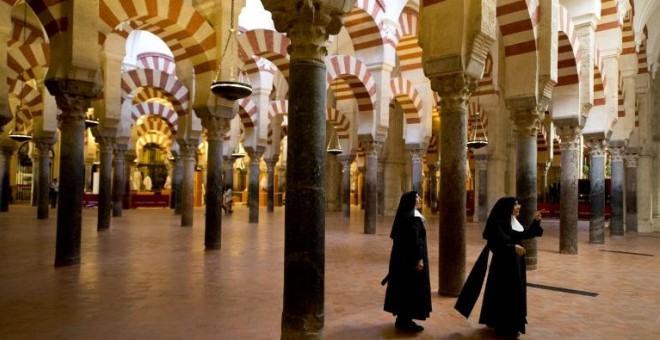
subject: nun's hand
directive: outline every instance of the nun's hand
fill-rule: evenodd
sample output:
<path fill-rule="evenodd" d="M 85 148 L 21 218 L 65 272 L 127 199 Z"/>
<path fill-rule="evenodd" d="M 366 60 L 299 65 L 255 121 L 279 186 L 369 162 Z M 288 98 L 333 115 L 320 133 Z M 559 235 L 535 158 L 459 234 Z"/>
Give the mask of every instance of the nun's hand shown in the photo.
<path fill-rule="evenodd" d="M 541 221 L 542 216 L 540 211 L 536 211 L 534 214 L 534 219 L 537 221 Z"/>
<path fill-rule="evenodd" d="M 520 256 L 522 256 L 526 254 L 526 252 L 525 248 L 519 245 L 515 245 L 515 249 L 516 253 Z"/>

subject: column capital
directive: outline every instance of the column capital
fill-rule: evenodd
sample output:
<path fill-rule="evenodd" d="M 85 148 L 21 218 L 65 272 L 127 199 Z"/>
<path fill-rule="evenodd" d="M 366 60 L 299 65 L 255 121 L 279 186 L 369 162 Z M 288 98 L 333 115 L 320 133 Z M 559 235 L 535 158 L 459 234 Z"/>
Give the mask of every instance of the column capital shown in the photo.
<path fill-rule="evenodd" d="M 469 74 L 461 72 L 432 78 L 431 81 L 431 88 L 438 93 L 441 98 L 440 105 L 442 108 L 455 107 L 459 106 L 469 100 L 470 94 L 474 92 L 477 88 L 476 79 Z M 443 109 L 443 114 L 446 112 Z"/>
<path fill-rule="evenodd" d="M 603 139 L 589 139 L 586 143 L 590 149 L 590 155 L 593 157 L 603 157 L 607 148 L 607 140 Z"/>
<path fill-rule="evenodd" d="M 384 143 L 379 141 L 363 141 L 362 144 L 362 149 L 363 147 L 365 153 L 365 157 L 378 157 L 379 154 Z"/>
<path fill-rule="evenodd" d="M 62 111 L 62 115 L 59 115 L 60 119 L 84 119 L 87 108 L 90 107 L 90 101 L 94 98 L 96 98 L 101 90 L 101 86 L 94 82 L 72 79 L 46 79 L 45 84 L 50 94 L 55 97 L 57 105 Z"/>
<path fill-rule="evenodd" d="M 250 159 L 250 164 L 254 164 L 256 160 L 256 164 L 260 164 L 259 163 L 265 151 L 264 149 L 260 147 L 255 148 L 249 147 L 245 147 L 246 151 Z"/>
<path fill-rule="evenodd" d="M 356 157 L 355 154 L 341 154 L 337 156 L 337 158 L 345 167 L 348 163 L 348 165 L 353 162 Z"/>
<path fill-rule="evenodd" d="M 264 158 L 264 162 L 266 163 L 268 170 L 274 169 L 274 168 L 277 163 L 279 159 L 279 154 L 275 154 L 268 158 Z"/>
<path fill-rule="evenodd" d="M 194 160 L 197 152 L 197 144 L 190 141 L 179 140 L 178 142 L 180 150 L 180 158 L 183 160 Z"/>
<path fill-rule="evenodd" d="M 263 7 L 272 13 L 272 17 L 277 31 L 287 34 L 291 41 L 289 48 L 290 57 L 292 61 L 300 59 L 310 59 L 322 62 L 327 53 L 325 44 L 330 34 L 338 34 L 342 26 L 343 16 L 353 8 L 353 1 L 337 0 L 262 0 Z"/>
<path fill-rule="evenodd" d="M 560 136 L 560 147 L 561 151 L 568 151 L 577 150 L 579 146 L 580 142 L 581 128 L 578 126 L 557 126 L 556 129 L 557 134 Z"/>
<path fill-rule="evenodd" d="M 628 153 L 623 156 L 623 157 L 625 164 L 626 167 L 635 168 L 638 166 L 638 160 L 639 156 L 636 154 L 628 154 Z"/>
<path fill-rule="evenodd" d="M 421 149 L 411 149 L 409 150 L 411 157 L 411 161 L 414 163 L 420 163 L 422 162 L 423 150 Z"/>
<path fill-rule="evenodd" d="M 611 162 L 623 162 L 623 158 L 625 149 L 622 145 L 610 145 L 608 149 L 608 151 L 611 157 Z"/>
<path fill-rule="evenodd" d="M 202 120 L 202 125 L 206 130 L 206 134 L 207 140 L 218 140 L 224 138 L 225 133 L 229 130 L 230 126 L 229 119 L 221 117 L 206 115 Z"/>

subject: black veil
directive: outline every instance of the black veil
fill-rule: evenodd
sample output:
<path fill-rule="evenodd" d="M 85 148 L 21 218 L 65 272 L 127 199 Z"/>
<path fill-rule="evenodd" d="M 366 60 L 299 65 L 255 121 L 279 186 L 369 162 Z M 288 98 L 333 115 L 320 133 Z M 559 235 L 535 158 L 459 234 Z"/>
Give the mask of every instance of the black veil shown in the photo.
<path fill-rule="evenodd" d="M 410 191 L 405 193 L 401 196 L 396 215 L 393 223 L 391 232 L 390 237 L 393 238 L 398 234 L 398 229 L 405 220 L 409 218 L 414 216 L 414 209 L 416 208 L 417 196 L 417 191 Z"/>

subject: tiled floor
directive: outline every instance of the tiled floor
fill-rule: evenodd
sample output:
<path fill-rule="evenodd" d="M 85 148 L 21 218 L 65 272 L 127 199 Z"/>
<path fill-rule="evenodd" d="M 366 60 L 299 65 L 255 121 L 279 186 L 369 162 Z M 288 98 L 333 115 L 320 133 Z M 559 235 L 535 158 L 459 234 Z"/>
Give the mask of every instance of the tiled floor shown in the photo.
<path fill-rule="evenodd" d="M 283 265 L 283 207 L 270 214 L 261 209 L 259 224 L 248 224 L 248 209 L 239 205 L 233 215 L 223 216 L 222 251 L 204 252 L 203 210 L 196 210 L 194 228 L 179 227 L 179 217 L 164 209 L 124 210 L 124 217 L 113 219 L 110 231 L 96 232 L 96 209 L 85 209 L 83 216 L 82 265 L 54 269 L 55 217 L 40 222 L 33 207 L 11 205 L 10 212 L 0 214 L 0 339 L 278 339 L 280 335 Z M 605 245 L 588 245 L 588 222 L 580 222 L 579 256 L 558 255 L 558 220 L 544 220 L 545 236 L 539 240 L 539 269 L 528 274 L 528 282 L 599 293 L 596 298 L 536 288 L 528 288 L 528 332 L 522 339 L 660 339 L 660 233 L 606 239 Z M 424 339 L 493 339 L 494 334 L 477 323 L 479 304 L 468 321 L 452 309 L 455 299 L 434 295 L 432 318 L 422 323 L 427 329 L 416 336 L 397 333 L 393 326 L 394 317 L 382 311 L 384 288 L 378 284 L 386 272 L 391 242 L 388 237 L 392 217 L 380 218 L 376 235 L 362 235 L 362 211 L 354 207 L 350 220 L 335 212 L 327 214 L 326 258 L 325 339 L 344 339 L 419 338 Z M 431 275 L 433 289 L 437 289 L 438 216 L 430 216 L 428 224 L 432 268 Z M 469 224 L 467 253 L 469 268 L 483 246 L 480 224 Z M 612 250 L 648 254 L 652 256 L 603 251 Z"/>

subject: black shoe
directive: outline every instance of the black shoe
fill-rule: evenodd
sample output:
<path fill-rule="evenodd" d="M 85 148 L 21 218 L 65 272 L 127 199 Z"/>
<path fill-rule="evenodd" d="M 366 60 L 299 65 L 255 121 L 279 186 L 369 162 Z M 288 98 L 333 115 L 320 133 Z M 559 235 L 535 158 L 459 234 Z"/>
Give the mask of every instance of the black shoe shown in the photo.
<path fill-rule="evenodd" d="M 421 326 L 415 323 L 410 319 L 404 320 L 400 320 L 398 317 L 395 323 L 395 328 L 402 331 L 414 333 L 420 332 L 424 330 L 424 327 Z"/>

